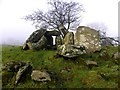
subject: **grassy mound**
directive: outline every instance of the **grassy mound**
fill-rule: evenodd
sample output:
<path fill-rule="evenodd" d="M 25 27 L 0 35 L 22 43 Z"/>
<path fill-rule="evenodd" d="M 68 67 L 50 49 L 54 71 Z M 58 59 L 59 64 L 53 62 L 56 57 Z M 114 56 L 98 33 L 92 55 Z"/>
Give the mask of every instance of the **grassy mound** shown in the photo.
<path fill-rule="evenodd" d="M 2 49 L 2 63 L 4 63 L 17 60 L 22 61 L 31 62 L 33 69 L 43 70 L 44 69 L 48 71 L 51 75 L 52 81 L 50 82 L 45 83 L 41 82 L 35 82 L 30 79 L 30 77 L 26 78 L 25 80 L 21 82 L 16 86 L 13 83 L 14 77 L 10 77 L 10 80 L 6 83 L 3 82 L 3 88 L 13 88 L 11 87 L 18 88 L 117 88 L 118 86 L 118 65 L 114 63 L 114 61 L 112 57 L 113 53 L 117 52 L 118 48 L 119 47 L 114 47 L 110 46 L 106 47 L 102 47 L 102 50 L 106 50 L 108 54 L 109 57 L 108 60 L 105 60 L 105 57 L 100 57 L 100 52 L 95 52 L 97 53 L 87 55 L 83 55 L 78 58 L 75 60 L 67 59 L 67 60 L 61 57 L 57 58 L 56 56 L 55 58 L 56 52 L 54 49 L 53 51 L 47 50 L 34 51 L 32 50 L 23 51 L 20 46 L 3 46 Z M 97 61 L 98 65 L 98 67 L 94 67 L 90 70 L 85 64 L 84 61 L 87 60 Z"/>

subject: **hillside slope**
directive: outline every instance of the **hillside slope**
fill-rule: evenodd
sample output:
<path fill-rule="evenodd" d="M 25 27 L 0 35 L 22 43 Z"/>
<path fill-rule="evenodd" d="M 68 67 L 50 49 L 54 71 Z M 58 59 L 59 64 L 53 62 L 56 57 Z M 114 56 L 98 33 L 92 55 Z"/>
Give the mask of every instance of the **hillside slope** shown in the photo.
<path fill-rule="evenodd" d="M 8 81 L 5 85 L 3 82 L 3 88 L 8 88 L 12 87 L 17 88 L 91 88 L 117 88 L 118 86 L 118 65 L 115 63 L 113 58 L 112 57 L 112 56 L 118 49 L 119 48 L 110 46 L 106 47 L 102 47 L 102 50 L 106 50 L 109 55 L 109 56 L 106 60 L 106 57 L 100 57 L 100 52 L 95 52 L 97 53 L 87 55 L 83 55 L 78 58 L 75 60 L 70 59 L 66 59 L 62 57 L 55 57 L 56 53 L 56 52 L 54 49 L 53 51 L 47 50 L 33 51 L 31 50 L 23 51 L 20 46 L 3 46 L 2 49 L 2 63 L 4 63 L 12 61 L 17 61 L 15 60 L 30 62 L 33 67 L 33 69 L 42 70 L 44 69 L 45 70 L 51 73 L 53 73 L 52 80 L 51 82 L 45 82 L 47 83 L 39 82 L 35 82 L 30 79 L 30 77 L 27 77 L 24 81 L 20 82 L 16 87 L 14 84 L 14 77 L 9 78 L 9 83 Z M 90 60 L 95 61 L 98 63 L 98 67 L 94 67 L 91 69 L 90 69 L 85 65 L 84 61 L 87 61 L 85 60 Z M 103 73 L 105 77 L 103 77 L 102 78 L 101 73 Z M 4 81 L 4 78 L 3 79 Z"/>

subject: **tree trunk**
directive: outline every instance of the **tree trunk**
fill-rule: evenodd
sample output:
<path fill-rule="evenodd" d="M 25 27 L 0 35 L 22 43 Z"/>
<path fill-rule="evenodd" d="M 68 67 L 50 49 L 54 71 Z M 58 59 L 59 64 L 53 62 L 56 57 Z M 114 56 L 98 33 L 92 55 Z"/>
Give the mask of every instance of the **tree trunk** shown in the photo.
<path fill-rule="evenodd" d="M 63 26 L 65 25 L 60 25 L 59 28 L 60 33 L 61 32 L 63 39 L 65 36 L 68 32 L 68 30 Z"/>

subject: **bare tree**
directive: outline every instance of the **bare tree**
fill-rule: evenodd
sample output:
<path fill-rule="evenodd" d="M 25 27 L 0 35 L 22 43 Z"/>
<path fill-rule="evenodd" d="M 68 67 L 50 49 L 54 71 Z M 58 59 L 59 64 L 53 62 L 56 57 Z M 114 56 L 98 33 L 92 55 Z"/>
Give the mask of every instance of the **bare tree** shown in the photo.
<path fill-rule="evenodd" d="M 56 29 L 60 31 L 63 37 L 65 36 L 69 29 L 73 29 L 74 28 L 80 24 L 81 18 L 81 12 L 83 12 L 84 11 L 83 6 L 83 5 L 76 2 L 68 2 L 57 0 L 50 0 L 52 1 L 48 1 L 48 5 L 50 6 L 50 10 L 49 8 L 48 12 L 44 12 L 38 9 L 38 10 L 33 12 L 32 14 L 25 16 L 25 18 L 23 19 L 33 21 L 34 24 L 36 24 L 35 26 L 39 28 L 43 27 L 42 28 Z"/>

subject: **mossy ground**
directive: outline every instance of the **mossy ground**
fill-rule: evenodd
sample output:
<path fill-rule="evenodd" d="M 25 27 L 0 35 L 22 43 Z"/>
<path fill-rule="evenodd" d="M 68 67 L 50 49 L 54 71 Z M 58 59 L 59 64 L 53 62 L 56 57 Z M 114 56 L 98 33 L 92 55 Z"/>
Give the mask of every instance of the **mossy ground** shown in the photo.
<path fill-rule="evenodd" d="M 2 46 L 2 63 L 19 60 L 28 62 L 29 61 L 30 61 L 33 67 L 33 69 L 37 69 L 40 70 L 44 69 L 53 74 L 51 75 L 52 81 L 50 82 L 45 82 L 47 83 L 39 82 L 35 82 L 30 79 L 30 77 L 28 77 L 21 82 L 16 86 L 13 84 L 14 82 L 15 77 L 9 79 L 11 79 L 8 83 L 4 85 L 3 83 L 3 88 L 13 88 L 11 87 L 18 88 L 117 88 L 118 86 L 118 65 L 114 63 L 112 56 L 113 53 L 118 51 L 118 47 L 114 47 L 110 46 L 106 47 L 102 47 L 102 50 L 106 50 L 108 52 L 109 56 L 108 60 L 105 61 L 104 58 L 103 58 L 99 56 L 101 54 L 98 52 L 93 54 L 85 55 L 81 56 L 75 60 L 67 59 L 67 60 L 61 57 L 57 58 L 53 56 L 57 55 L 55 50 L 45 50 L 35 51 L 31 50 L 23 51 L 20 46 Z M 85 60 L 90 60 L 97 61 L 98 63 L 98 67 L 94 67 L 90 70 L 84 63 Z M 99 73 L 104 73 L 106 76 L 106 78 L 102 77 L 101 77 Z M 66 69 L 70 68 L 69 69 L 69 70 Z M 107 77 L 109 79 L 106 79 Z"/>

